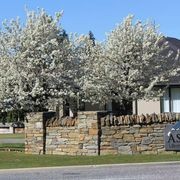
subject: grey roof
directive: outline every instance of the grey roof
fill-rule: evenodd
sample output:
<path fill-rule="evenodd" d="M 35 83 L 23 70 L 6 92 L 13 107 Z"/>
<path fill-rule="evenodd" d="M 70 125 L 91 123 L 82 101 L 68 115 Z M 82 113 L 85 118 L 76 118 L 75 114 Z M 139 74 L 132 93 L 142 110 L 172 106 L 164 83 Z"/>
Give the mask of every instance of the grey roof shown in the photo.
<path fill-rule="evenodd" d="M 177 49 L 175 50 L 180 49 L 180 40 L 176 38 L 170 37 L 165 37 L 166 41 L 168 41 L 172 48 Z"/>
<path fill-rule="evenodd" d="M 176 38 L 170 37 L 164 37 L 163 41 L 161 42 L 168 42 L 168 49 L 165 53 L 164 51 L 165 54 L 169 52 L 167 51 L 171 50 L 173 53 L 172 57 L 171 55 L 171 60 L 173 60 L 174 61 L 177 54 L 178 50 L 180 50 L 180 40 Z M 160 85 L 180 85 L 180 74 L 178 75 L 174 76 L 176 77 L 171 78 L 170 82 L 166 83 L 168 82 L 163 82 L 157 84 Z M 171 66 L 172 64 L 172 63 L 170 60 L 168 65 L 167 63 L 167 66 Z M 180 57 L 178 60 L 180 61 Z"/>

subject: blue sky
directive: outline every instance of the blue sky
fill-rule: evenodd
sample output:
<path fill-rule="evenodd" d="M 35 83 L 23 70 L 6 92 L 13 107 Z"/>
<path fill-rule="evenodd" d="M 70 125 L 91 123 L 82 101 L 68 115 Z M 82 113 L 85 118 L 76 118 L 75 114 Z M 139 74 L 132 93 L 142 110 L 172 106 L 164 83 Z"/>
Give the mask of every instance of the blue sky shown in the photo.
<path fill-rule="evenodd" d="M 29 10 L 35 10 L 38 8 L 44 8 L 49 14 L 53 15 L 55 12 L 63 10 L 64 14 L 61 23 L 63 28 L 68 32 L 76 32 L 80 34 L 86 34 L 90 29 L 94 34 L 97 40 L 105 40 L 105 34 L 113 29 L 117 23 L 120 23 L 124 17 L 125 17 L 129 14 L 135 15 L 135 19 L 144 21 L 148 19 L 154 22 L 160 26 L 160 31 L 166 36 L 176 37 L 180 39 L 180 15 L 179 11 L 180 5 L 180 0 L 12 0 L 2 0 L 0 6 L 0 21 L 7 19 L 16 18 L 18 15 L 23 22 L 25 19 L 25 6 L 27 6 Z"/>

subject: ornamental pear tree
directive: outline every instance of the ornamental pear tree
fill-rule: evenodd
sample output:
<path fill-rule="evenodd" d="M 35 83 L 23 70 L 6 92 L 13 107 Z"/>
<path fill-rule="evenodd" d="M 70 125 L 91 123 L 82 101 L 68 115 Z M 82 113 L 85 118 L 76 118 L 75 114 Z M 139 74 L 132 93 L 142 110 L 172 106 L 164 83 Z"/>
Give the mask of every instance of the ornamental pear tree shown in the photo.
<path fill-rule="evenodd" d="M 108 101 L 109 100 L 116 100 L 120 101 L 125 100 L 129 100 L 147 97 L 152 97 L 160 95 L 160 91 L 155 90 L 154 86 L 163 81 L 167 83 L 169 79 L 177 74 L 179 65 L 179 60 L 178 51 L 171 48 L 163 35 L 159 33 L 157 28 L 154 24 L 150 23 L 143 23 L 140 21 L 134 23 L 133 16 L 129 14 L 124 20 L 124 21 L 108 34 L 107 39 L 96 52 L 92 73 L 88 80 L 89 84 L 91 84 L 91 88 L 95 88 L 94 92 L 97 92 L 93 95 L 96 96 L 99 101 L 100 99 Z M 99 84 L 99 86 L 95 87 L 94 84 Z"/>
<path fill-rule="evenodd" d="M 27 111 L 42 111 L 49 108 L 50 103 L 61 100 L 68 100 L 71 105 L 75 102 L 76 106 L 80 101 L 103 104 L 112 100 L 122 101 L 160 95 L 161 91 L 155 91 L 155 85 L 164 82 L 167 84 L 169 80 L 178 73 L 179 67 L 179 54 L 177 49 L 173 49 L 162 34 L 160 34 L 154 24 L 148 23 L 143 23 L 139 21 L 135 23 L 132 15 L 127 16 L 122 23 L 109 33 L 105 42 L 97 42 L 90 31 L 89 35 L 73 36 L 68 36 L 60 25 L 60 21 L 62 14 L 58 13 L 53 17 L 49 15 L 42 9 L 37 12 L 27 12 L 27 18 L 24 25 L 17 19 L 9 22 L 5 21 L 0 32 L 0 109 L 24 109 Z M 75 110 L 78 107 L 70 107 Z"/>
<path fill-rule="evenodd" d="M 77 69 L 78 69 L 76 77 L 76 83 L 78 86 L 78 95 L 79 99 L 83 102 L 89 102 L 95 104 L 95 103 L 99 103 L 103 98 L 101 95 L 101 90 L 103 89 L 102 85 L 103 81 L 99 79 L 103 77 L 97 72 L 102 72 L 101 66 L 99 66 L 99 58 L 102 52 L 102 47 L 100 43 L 94 40 L 96 39 L 92 38 L 92 34 L 89 33 L 89 35 L 83 35 L 75 37 L 73 41 L 74 43 L 74 53 L 77 60 Z"/>
<path fill-rule="evenodd" d="M 48 101 L 52 99 L 64 98 L 68 96 L 74 96 L 74 73 L 73 69 L 74 65 L 74 60 L 72 52 L 72 44 L 69 40 L 67 35 L 64 30 L 60 27 L 59 22 L 61 17 L 61 13 L 58 13 L 53 17 L 49 15 L 43 10 L 39 10 L 38 12 L 27 12 L 27 17 L 25 25 L 21 25 L 19 19 L 8 22 L 4 22 L 3 27 L 0 32 L 0 98 L 1 108 L 22 108 L 31 111 L 41 111 L 48 108 Z"/>

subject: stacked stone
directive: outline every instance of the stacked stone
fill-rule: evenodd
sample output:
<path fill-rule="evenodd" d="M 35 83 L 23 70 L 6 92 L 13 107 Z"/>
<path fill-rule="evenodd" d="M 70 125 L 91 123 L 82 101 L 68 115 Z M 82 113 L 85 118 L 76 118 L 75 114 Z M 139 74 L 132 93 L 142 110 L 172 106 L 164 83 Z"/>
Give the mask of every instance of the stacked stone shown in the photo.
<path fill-rule="evenodd" d="M 73 118 L 68 116 L 64 117 L 63 117 L 59 119 L 55 117 L 53 117 L 47 120 L 45 124 L 47 128 L 48 127 L 56 127 L 60 126 L 65 127 L 75 126 L 76 122 L 77 122 L 77 118 Z"/>
<path fill-rule="evenodd" d="M 77 155 L 79 151 L 79 133 L 77 127 L 77 126 L 75 127 L 47 127 L 46 130 L 46 154 L 51 154 L 68 155 Z"/>
<path fill-rule="evenodd" d="M 101 124 L 103 127 L 106 126 L 114 126 L 129 125 L 144 124 L 142 125 L 148 124 L 159 123 L 163 123 L 170 122 L 168 123 L 174 122 L 180 120 L 180 114 L 178 113 L 164 113 L 158 114 L 152 113 L 154 114 L 149 114 L 143 115 L 145 114 L 137 115 L 128 115 L 114 116 L 110 114 L 100 118 L 101 122 Z"/>
<path fill-rule="evenodd" d="M 44 151 L 44 136 L 43 119 L 43 113 L 29 113 L 27 116 L 27 122 L 25 124 L 25 153 L 36 154 L 42 154 Z"/>
<path fill-rule="evenodd" d="M 86 111 L 84 112 L 79 112 L 78 115 L 78 120 L 79 140 L 79 145 L 81 149 L 79 155 L 97 155 L 98 153 L 98 119 L 97 112 L 91 111 Z"/>
<path fill-rule="evenodd" d="M 164 131 L 165 127 L 169 122 L 173 123 L 180 118 L 178 113 L 176 116 L 172 116 L 164 113 L 159 116 L 154 114 L 154 116 L 150 116 L 146 115 L 146 121 L 145 120 L 142 122 L 147 122 L 148 117 L 151 123 L 137 123 L 135 120 L 134 124 L 118 119 L 118 117 L 108 116 L 102 113 L 93 112 L 92 110 L 88 112 L 79 112 L 74 126 L 58 126 L 50 125 L 46 127 L 47 124 L 42 122 L 48 122 L 44 120 L 44 114 L 40 113 L 34 114 L 32 113 L 27 116 L 28 121 L 25 125 L 25 133 L 26 137 L 25 142 L 26 143 L 25 148 L 25 153 L 32 153 L 41 154 L 42 152 L 46 152 L 46 154 L 76 155 L 87 155 L 110 154 L 156 154 L 165 152 L 164 145 Z"/>
<path fill-rule="evenodd" d="M 152 154 L 165 153 L 164 144 L 164 129 L 166 125 L 166 123 L 162 123 L 164 124 L 157 124 L 145 125 L 121 126 L 122 127 L 114 126 L 110 127 L 106 126 L 107 127 L 102 127 L 101 146 L 101 154 Z"/>
<path fill-rule="evenodd" d="M 97 112 L 93 112 L 91 111 L 89 112 L 79 112 L 78 115 L 78 119 L 76 119 L 76 123 L 72 126 L 59 126 L 55 127 L 50 125 L 46 128 L 46 154 L 50 154 L 71 155 L 97 155 L 98 153 L 98 127 Z"/>
<path fill-rule="evenodd" d="M 73 125 L 68 125 L 66 122 L 62 127 L 62 121 L 58 125 L 56 118 L 52 117 L 43 121 L 43 117 L 44 117 L 43 113 L 29 114 L 27 118 L 28 118 L 28 123 L 26 123 L 25 134 L 26 132 L 26 150 L 25 148 L 26 153 L 32 153 L 39 154 L 43 152 L 47 154 L 73 155 L 98 155 L 98 121 L 97 112 L 79 112 L 78 117 Z M 69 119 L 72 122 L 73 119 Z M 68 117 L 67 119 L 67 123 L 68 121 Z"/>

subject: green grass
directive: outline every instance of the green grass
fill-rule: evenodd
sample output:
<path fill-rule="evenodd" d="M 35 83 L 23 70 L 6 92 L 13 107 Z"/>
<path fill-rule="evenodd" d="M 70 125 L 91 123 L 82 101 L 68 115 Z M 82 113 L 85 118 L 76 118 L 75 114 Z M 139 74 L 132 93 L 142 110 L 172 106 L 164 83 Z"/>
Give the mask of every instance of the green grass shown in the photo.
<path fill-rule="evenodd" d="M 0 152 L 0 169 L 13 168 L 20 168 L 37 167 L 41 167 L 60 166 L 81 165 L 89 165 L 108 164 L 129 163 L 155 162 L 174 161 L 180 161 L 180 154 L 176 155 L 177 154 L 171 154 L 151 155 L 117 155 L 97 156 L 70 156 L 50 155 L 30 155 L 18 152 Z"/>
<path fill-rule="evenodd" d="M 13 143 L 15 144 L 9 143 L 2 143 L 4 144 L 0 144 L 0 148 L 25 148 L 25 144 L 23 143 Z"/>
<path fill-rule="evenodd" d="M 0 151 L 24 151 L 24 147 L 25 147 L 24 143 L 0 143 Z M 23 134 L 0 134 L 0 139 L 7 140 L 5 139 L 10 139 L 14 140 L 15 139 L 24 139 L 25 137 L 25 135 Z"/>
<path fill-rule="evenodd" d="M 20 152 L 24 152 L 25 148 L 25 144 L 23 143 L 2 143 L 4 144 L 0 144 L 0 151 L 11 151 Z"/>
<path fill-rule="evenodd" d="M 25 137 L 25 135 L 23 134 L 0 134 L 0 139 L 24 139 Z"/>

